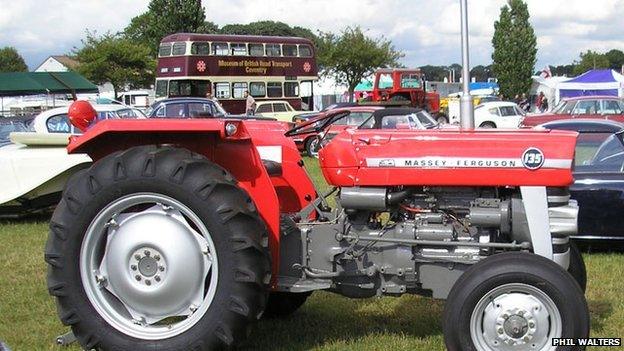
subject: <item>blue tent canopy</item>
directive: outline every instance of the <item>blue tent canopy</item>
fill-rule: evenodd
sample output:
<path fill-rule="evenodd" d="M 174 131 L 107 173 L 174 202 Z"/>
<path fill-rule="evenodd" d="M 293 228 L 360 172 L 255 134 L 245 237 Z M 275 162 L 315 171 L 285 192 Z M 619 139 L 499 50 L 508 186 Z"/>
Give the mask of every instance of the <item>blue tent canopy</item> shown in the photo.
<path fill-rule="evenodd" d="M 596 96 L 600 95 L 607 96 L 623 96 L 624 88 L 624 76 L 611 69 L 595 69 L 586 72 L 575 78 L 562 82 L 557 85 L 557 90 L 560 98 L 583 96 Z"/>

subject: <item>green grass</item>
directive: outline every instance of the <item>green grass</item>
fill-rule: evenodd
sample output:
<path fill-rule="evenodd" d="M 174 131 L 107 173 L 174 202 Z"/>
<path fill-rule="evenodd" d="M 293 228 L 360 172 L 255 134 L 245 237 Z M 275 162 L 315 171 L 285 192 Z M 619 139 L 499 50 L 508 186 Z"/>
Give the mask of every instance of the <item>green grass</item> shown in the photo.
<path fill-rule="evenodd" d="M 354 300 L 323 292 L 316 292 L 297 313 L 290 317 L 282 319 L 261 321 L 251 334 L 248 342 L 241 346 L 245 350 L 397 350 L 444 350 L 441 324 L 443 302 L 417 296 L 406 295 L 399 298 L 386 297 L 379 299 Z M 55 337 L 69 330 L 58 321 L 53 299 L 48 294 L 45 285 L 46 266 L 43 260 L 43 253 L 47 232 L 47 219 L 13 222 L 0 222 L 0 337 L 16 351 L 47 350 L 80 350 L 77 346 L 61 349 L 54 344 Z M 624 255 L 615 253 L 585 253 L 584 257 L 588 268 L 589 285 L 587 294 L 592 318 L 592 337 L 624 337 Z M 324 185 L 315 160 L 305 159 L 308 169 L 319 185 Z"/>

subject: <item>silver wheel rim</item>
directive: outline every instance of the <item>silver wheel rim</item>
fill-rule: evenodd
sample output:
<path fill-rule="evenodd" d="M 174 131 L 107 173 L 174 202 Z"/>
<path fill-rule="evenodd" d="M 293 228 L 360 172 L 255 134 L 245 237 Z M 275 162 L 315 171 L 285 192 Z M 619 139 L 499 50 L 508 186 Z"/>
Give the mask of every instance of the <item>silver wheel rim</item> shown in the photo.
<path fill-rule="evenodd" d="M 218 278 L 218 264 L 215 246 L 206 227 L 197 215 L 181 202 L 165 195 L 153 193 L 135 193 L 115 200 L 100 211 L 91 222 L 83 239 L 80 255 L 80 271 L 83 287 L 90 302 L 101 317 L 109 324 L 121 332 L 132 337 L 148 340 L 159 340 L 179 335 L 194 326 L 208 310 L 216 293 Z"/>
<path fill-rule="evenodd" d="M 319 144 L 319 140 L 317 137 L 310 142 L 310 152 L 311 156 L 318 158 Z"/>
<path fill-rule="evenodd" d="M 562 333 L 562 320 L 559 310 L 553 300 L 541 290 L 531 285 L 519 283 L 511 283 L 497 287 L 484 295 L 476 305 L 471 316 L 470 327 L 471 339 L 477 350 L 510 350 L 517 351 L 532 350 L 555 350 L 556 347 L 551 346 L 551 339 L 560 337 Z"/>

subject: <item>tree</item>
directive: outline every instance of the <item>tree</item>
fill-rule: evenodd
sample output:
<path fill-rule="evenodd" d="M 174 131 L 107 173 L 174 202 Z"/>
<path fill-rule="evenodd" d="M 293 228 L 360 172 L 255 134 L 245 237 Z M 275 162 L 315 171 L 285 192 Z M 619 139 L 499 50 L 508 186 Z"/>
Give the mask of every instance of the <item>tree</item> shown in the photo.
<path fill-rule="evenodd" d="M 564 65 L 552 66 L 550 67 L 552 75 L 557 76 L 572 76 L 574 73 L 574 64 L 567 64 L 569 65 Z"/>
<path fill-rule="evenodd" d="M 529 21 L 529 14 L 527 6 L 522 0 L 508 0 L 507 4 L 502 7 L 499 18 L 494 25 L 495 29 L 492 41 L 494 50 L 492 56 L 493 61 L 492 69 L 499 82 L 501 93 L 507 97 L 512 97 L 529 91 L 532 83 L 531 77 L 534 71 L 537 50 L 535 33 Z"/>
<path fill-rule="evenodd" d="M 205 12 L 200 0 L 151 0 L 147 12 L 133 18 L 128 26 L 125 28 L 124 33 L 130 39 L 136 40 L 150 48 L 152 56 L 155 56 L 161 39 L 167 35 L 179 32 L 185 32 L 194 33 L 213 28 L 214 24 L 210 22 L 205 22 Z"/>
<path fill-rule="evenodd" d="M 613 69 L 619 71 L 617 72 L 621 71 L 624 64 L 624 53 L 620 50 L 616 49 L 612 49 L 605 54 L 609 62 L 609 67 Z"/>
<path fill-rule="evenodd" d="M 296 37 L 301 37 L 309 39 L 313 41 L 314 45 L 318 48 L 319 44 L 319 37 L 310 30 L 309 29 L 297 26 L 291 26 L 282 22 L 265 20 L 267 21 L 262 21 L 252 22 L 248 24 L 229 24 L 222 27 L 218 32 L 222 34 L 253 35 Z"/>
<path fill-rule="evenodd" d="M 82 41 L 83 46 L 80 50 L 74 49 L 75 58 L 80 62 L 77 71 L 91 81 L 99 85 L 109 82 L 113 85 L 115 97 L 117 99 L 117 92 L 127 87 L 134 88 L 148 86 L 153 83 L 156 64 L 155 59 L 150 56 L 150 49 L 144 45 L 133 41 L 120 35 L 105 34 L 99 37 L 92 33 L 87 32 L 87 37 Z"/>
<path fill-rule="evenodd" d="M 25 72 L 29 70 L 23 58 L 19 54 L 15 48 L 8 46 L 0 49 L 0 72 Z"/>
<path fill-rule="evenodd" d="M 576 62 L 574 67 L 573 74 L 578 75 L 584 73 L 589 70 L 594 69 L 609 68 L 610 64 L 609 60 L 606 55 L 591 50 L 587 50 L 586 52 L 580 54 L 580 60 Z"/>
<path fill-rule="evenodd" d="M 345 84 L 348 88 L 350 98 L 352 102 L 354 89 L 362 79 L 374 73 L 375 69 L 386 67 L 395 67 L 399 65 L 398 61 L 404 54 L 396 50 L 390 41 L 384 38 L 369 38 L 363 32 L 359 26 L 345 28 L 339 35 L 328 33 L 324 33 L 319 40 L 318 57 L 322 75 L 333 77 L 337 84 Z"/>
<path fill-rule="evenodd" d="M 477 82 L 487 82 L 489 78 L 493 77 L 492 76 L 492 71 L 491 73 L 492 68 L 491 65 L 485 66 L 481 65 L 477 65 L 471 69 L 470 74 Z"/>

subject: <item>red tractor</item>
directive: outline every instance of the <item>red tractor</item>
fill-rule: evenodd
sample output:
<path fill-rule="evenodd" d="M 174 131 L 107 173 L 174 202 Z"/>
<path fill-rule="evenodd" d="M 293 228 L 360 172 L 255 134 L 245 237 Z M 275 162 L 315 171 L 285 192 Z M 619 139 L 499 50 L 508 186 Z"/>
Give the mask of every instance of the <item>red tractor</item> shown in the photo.
<path fill-rule="evenodd" d="M 372 92 L 368 100 L 378 105 L 395 106 L 407 106 L 425 109 L 441 122 L 447 123 L 448 119 L 440 120 L 446 116 L 440 115 L 440 97 L 438 93 L 434 91 L 430 92 L 426 90 L 424 76 L 419 69 L 379 69 L 375 74 Z"/>
<path fill-rule="evenodd" d="M 208 350 L 240 343 L 249 333 L 249 327 L 264 315 L 286 315 L 298 309 L 313 291 L 324 290 L 355 298 L 417 294 L 447 300 L 442 323 L 448 350 L 552 350 L 552 338 L 584 338 L 589 334 L 589 316 L 583 289 L 585 282 L 583 259 L 570 247 L 569 236 L 575 232 L 578 208 L 568 193 L 576 133 L 544 130 L 488 131 L 383 129 L 395 115 L 379 113 L 372 129 L 346 129 L 319 152 L 320 167 L 332 190 L 321 195 L 310 179 L 295 144 L 287 136 L 323 128 L 329 120 L 289 130 L 278 122 L 220 119 L 105 120 L 96 124 L 82 135 L 71 139 L 68 152 L 89 154 L 94 160 L 92 167 L 73 175 L 51 220 L 44 258 L 49 266 L 47 283 L 50 294 L 56 298 L 61 321 L 70 327 L 84 349 L 119 350 Z M 84 130 L 95 115 L 85 106 L 75 105 L 69 115 L 74 124 Z M 335 207 L 330 206 L 329 197 L 336 197 Z"/>

